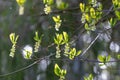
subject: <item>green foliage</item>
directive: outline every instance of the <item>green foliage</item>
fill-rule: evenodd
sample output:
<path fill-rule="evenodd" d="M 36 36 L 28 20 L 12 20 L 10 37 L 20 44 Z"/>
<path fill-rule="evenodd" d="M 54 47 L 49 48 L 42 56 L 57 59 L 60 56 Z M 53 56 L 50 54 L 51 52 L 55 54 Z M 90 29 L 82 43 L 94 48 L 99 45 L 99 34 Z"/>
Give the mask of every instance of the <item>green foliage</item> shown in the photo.
<path fill-rule="evenodd" d="M 56 38 L 54 38 L 54 43 L 57 44 L 56 51 L 56 58 L 60 58 L 60 54 L 61 50 L 60 49 L 60 45 L 61 45 L 65 44 L 64 53 L 65 56 L 68 57 L 70 58 L 68 59 L 72 59 L 70 60 L 75 59 L 73 58 L 77 56 L 82 52 L 80 51 L 77 52 L 75 48 L 70 49 L 69 41 L 68 36 L 69 35 L 65 32 L 61 33 L 63 34 L 56 34 Z"/>
<path fill-rule="evenodd" d="M 11 33 L 9 36 L 10 40 L 12 43 L 12 48 L 11 48 L 9 56 L 14 57 L 15 52 L 16 48 L 16 44 L 19 36 L 17 35 L 14 34 L 16 33 Z"/>
<path fill-rule="evenodd" d="M 67 33 L 65 32 L 63 32 L 64 44 L 65 42 L 64 54 L 67 58 L 69 53 L 70 48 L 69 41 L 69 37 Z"/>
<path fill-rule="evenodd" d="M 54 71 L 54 73 L 58 76 L 62 75 L 61 74 L 61 70 L 58 65 L 59 64 L 55 64 Z"/>
<path fill-rule="evenodd" d="M 69 59 L 73 60 L 74 58 L 75 57 L 79 55 L 80 55 L 81 51 L 79 49 L 78 53 L 75 48 L 72 48 L 69 53 Z"/>
<path fill-rule="evenodd" d="M 50 14 L 52 11 L 51 5 L 52 6 L 54 2 L 54 0 L 43 0 L 43 2 L 45 5 L 45 6 L 44 10 L 45 14 Z"/>
<path fill-rule="evenodd" d="M 36 41 L 34 47 L 34 52 L 38 52 L 38 50 L 40 46 L 43 35 L 42 34 L 39 38 L 38 33 L 39 32 L 35 32 L 35 35 L 34 40 Z"/>
<path fill-rule="evenodd" d="M 98 57 L 99 61 L 105 64 L 105 63 L 110 61 L 111 57 L 109 54 L 109 56 L 105 56 L 99 55 Z"/>
<path fill-rule="evenodd" d="M 54 38 L 54 40 L 55 44 L 60 45 L 62 45 L 68 42 L 68 34 L 65 32 L 61 33 L 63 34 L 56 34 L 56 38 Z"/>
<path fill-rule="evenodd" d="M 52 5 L 54 2 L 54 0 L 43 0 L 44 5 L 45 4 Z"/>
<path fill-rule="evenodd" d="M 26 1 L 27 0 L 16 0 L 17 4 L 20 6 L 24 6 L 24 5 Z"/>
<path fill-rule="evenodd" d="M 94 8 L 90 8 L 90 14 L 91 18 L 96 18 L 96 14 Z"/>
<path fill-rule="evenodd" d="M 11 33 L 9 36 L 10 38 L 10 42 L 11 40 L 12 44 L 16 44 L 19 36 L 17 35 L 16 37 L 15 33 Z"/>
<path fill-rule="evenodd" d="M 60 45 L 64 44 L 63 41 L 63 35 L 61 34 L 56 34 L 56 38 L 54 38 L 54 43 L 57 44 L 56 51 L 56 58 L 60 58 L 60 54 L 61 50 L 60 49 Z"/>
<path fill-rule="evenodd" d="M 57 45 L 56 50 L 56 58 L 60 58 L 60 54 L 61 50 L 60 49 L 60 45 L 66 44 L 65 43 L 65 42 L 67 38 L 65 34 L 67 33 L 63 32 L 63 34 L 56 34 L 56 38 L 54 38 L 54 43 Z M 64 39 L 65 39 L 65 40 L 64 41 Z"/>
<path fill-rule="evenodd" d="M 114 6 L 115 9 L 120 7 L 120 1 L 118 0 L 112 0 L 112 2 Z"/>
<path fill-rule="evenodd" d="M 120 20 L 120 11 L 115 11 L 115 15 L 117 16 L 118 20 Z"/>
<path fill-rule="evenodd" d="M 120 11 L 118 10 L 120 7 L 120 0 L 112 0 L 113 6 L 114 6 L 115 14 L 118 19 L 119 21 L 120 19 Z"/>
<path fill-rule="evenodd" d="M 120 54 L 118 54 L 117 57 L 117 59 L 120 59 Z"/>
<path fill-rule="evenodd" d="M 59 29 L 61 25 L 62 20 L 60 19 L 60 15 L 56 15 L 58 16 L 54 16 L 52 17 L 55 23 L 55 27 L 56 31 L 59 31 Z"/>
<path fill-rule="evenodd" d="M 80 3 L 79 5 L 81 12 L 85 12 L 85 4 L 84 3 Z"/>
<path fill-rule="evenodd" d="M 65 78 L 65 74 L 66 76 L 67 71 L 63 69 L 59 69 L 61 68 L 57 65 L 59 64 L 55 64 L 54 69 L 54 73 L 61 78 L 58 80 L 64 80 Z"/>
<path fill-rule="evenodd" d="M 109 22 L 110 22 L 111 27 L 114 27 L 117 21 L 115 18 L 111 18 Z"/>
<path fill-rule="evenodd" d="M 63 0 L 56 0 L 56 5 L 58 9 L 63 10 L 67 8 L 68 8 L 68 4 L 67 3 L 62 1 Z"/>
<path fill-rule="evenodd" d="M 88 23 L 85 23 L 84 29 L 85 27 L 86 30 L 90 30 L 89 25 L 88 27 Z"/>
<path fill-rule="evenodd" d="M 90 5 L 91 3 L 94 8 L 97 4 L 97 0 L 90 0 L 88 1 Z"/>
<path fill-rule="evenodd" d="M 84 80 L 93 80 L 93 75 L 91 73 L 88 77 L 84 77 Z"/>
<path fill-rule="evenodd" d="M 63 35 L 61 34 L 56 34 L 56 38 L 54 38 L 54 40 L 55 44 L 60 45 L 64 44 L 63 39 Z"/>
<path fill-rule="evenodd" d="M 87 31 L 89 32 L 90 31 L 94 31 L 96 28 L 95 24 L 96 24 L 99 19 L 101 18 L 102 12 L 99 10 L 102 10 L 102 5 L 100 4 L 98 5 L 96 0 L 89 0 L 89 5 L 85 5 L 84 3 L 80 3 L 80 5 L 79 6 L 82 13 L 82 18 L 81 19 L 82 23 L 85 23 L 85 26 L 84 26 Z"/>
<path fill-rule="evenodd" d="M 25 49 L 23 50 L 24 54 L 24 58 L 27 59 L 31 59 L 32 53 L 33 53 L 32 49 Z"/>
<path fill-rule="evenodd" d="M 68 35 L 66 32 L 63 32 L 63 39 L 64 43 L 68 43 L 69 40 Z"/>

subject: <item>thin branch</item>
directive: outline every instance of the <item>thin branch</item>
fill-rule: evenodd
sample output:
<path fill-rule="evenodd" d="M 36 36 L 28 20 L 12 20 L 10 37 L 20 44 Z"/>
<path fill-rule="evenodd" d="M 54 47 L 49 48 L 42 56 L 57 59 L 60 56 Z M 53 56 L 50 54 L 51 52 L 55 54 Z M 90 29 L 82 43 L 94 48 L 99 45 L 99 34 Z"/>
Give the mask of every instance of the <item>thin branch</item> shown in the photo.
<path fill-rule="evenodd" d="M 96 37 L 90 44 L 82 53 L 80 56 L 82 56 L 86 54 L 86 53 L 91 47 L 99 37 L 101 34 L 99 33 Z"/>
<path fill-rule="evenodd" d="M 80 13 L 81 14 L 83 13 L 81 12 L 80 12 L 80 8 L 78 7 L 74 7 L 76 8 L 70 8 L 63 10 L 55 10 L 50 13 L 51 14 L 59 14 L 68 12 L 79 11 Z M 110 12 L 116 11 L 114 10 L 119 10 L 120 8 L 114 9 L 113 11 L 113 6 L 112 6 L 107 10 L 102 10 L 98 12 L 105 12 L 107 16 Z M 46 14 L 43 12 L 44 13 L 40 13 L 36 15 L 32 15 L 35 16 L 47 16 L 49 14 Z M 97 11 L 98 11 L 98 10 L 97 9 Z M 87 13 L 87 12 L 86 11 L 86 13 Z M 89 13 L 89 12 L 88 11 L 88 13 Z"/>
<path fill-rule="evenodd" d="M 85 60 L 86 62 L 99 63 L 104 63 L 99 61 L 100 60 L 95 60 L 85 59 L 84 61 L 83 59 L 83 63 Z M 113 61 L 108 61 L 105 63 L 111 63 L 116 62 L 120 62 L 120 60 L 111 60 Z"/>
<path fill-rule="evenodd" d="M 18 70 L 8 73 L 0 75 L 0 77 L 3 77 L 11 75 L 25 70 L 30 68 L 39 62 L 44 59 L 47 59 L 54 55 L 55 54 L 50 54 L 50 55 L 43 57 L 29 65 Z"/>
<path fill-rule="evenodd" d="M 98 63 L 104 63 L 99 61 L 100 60 L 92 59 L 74 59 L 75 62 L 76 61 L 80 61 L 84 63 L 85 62 Z M 73 61 L 74 60 L 67 59 L 51 59 L 49 60 L 56 61 Z M 105 62 L 107 63 L 120 62 L 120 60 L 112 60 L 110 61 Z"/>
<path fill-rule="evenodd" d="M 59 14 L 68 12 L 72 12 L 75 11 L 80 10 L 79 7 L 75 7 L 77 8 L 71 8 L 63 10 L 56 10 L 51 12 L 50 14 Z M 49 15 L 44 13 L 40 13 L 37 15 L 32 15 L 35 16 L 45 16 Z"/>
<path fill-rule="evenodd" d="M 27 69 L 31 67 L 37 63 L 39 62 L 37 61 L 35 61 L 35 62 L 25 67 L 15 71 L 5 74 L 0 75 L 0 77 L 3 77 L 11 75 L 19 72 Z"/>

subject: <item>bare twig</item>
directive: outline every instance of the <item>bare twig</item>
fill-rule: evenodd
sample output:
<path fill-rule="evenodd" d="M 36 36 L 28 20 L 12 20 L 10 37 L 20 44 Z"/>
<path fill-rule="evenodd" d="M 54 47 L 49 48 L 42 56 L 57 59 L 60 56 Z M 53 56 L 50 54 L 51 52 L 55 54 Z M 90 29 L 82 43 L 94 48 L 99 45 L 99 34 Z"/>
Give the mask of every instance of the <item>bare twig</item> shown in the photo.
<path fill-rule="evenodd" d="M 83 13 L 81 12 L 80 12 L 80 8 L 78 7 L 74 7 L 76 8 L 70 8 L 63 10 L 56 10 L 51 12 L 50 14 L 59 14 L 68 12 L 79 11 L 80 13 L 81 14 Z M 116 11 L 115 10 L 119 10 L 120 8 L 118 8 L 114 10 L 113 10 L 113 6 L 112 6 L 107 10 L 103 10 L 98 12 L 105 12 L 107 16 L 110 12 Z M 47 16 L 47 13 L 46 15 L 43 11 L 43 13 L 40 13 L 36 15 L 32 15 L 35 16 Z M 87 13 L 87 12 L 86 11 L 86 13 Z M 88 11 L 88 13 L 89 13 L 89 12 Z"/>
<path fill-rule="evenodd" d="M 86 53 L 91 47 L 99 37 L 101 34 L 99 33 L 96 37 L 90 44 L 82 53 L 81 56 L 85 55 Z"/>
<path fill-rule="evenodd" d="M 43 57 L 29 65 L 18 70 L 8 73 L 0 75 L 0 77 L 3 77 L 11 75 L 25 70 L 33 66 L 39 62 L 44 59 L 47 59 L 54 55 L 55 54 L 50 54 L 50 55 Z"/>
<path fill-rule="evenodd" d="M 74 61 L 80 61 L 84 63 L 85 62 L 98 63 L 104 63 L 99 61 L 100 60 L 94 59 L 74 59 Z M 71 61 L 73 60 L 67 59 L 51 59 L 49 60 L 56 61 Z M 109 61 L 105 62 L 108 63 L 120 62 L 120 60 L 111 60 Z"/>

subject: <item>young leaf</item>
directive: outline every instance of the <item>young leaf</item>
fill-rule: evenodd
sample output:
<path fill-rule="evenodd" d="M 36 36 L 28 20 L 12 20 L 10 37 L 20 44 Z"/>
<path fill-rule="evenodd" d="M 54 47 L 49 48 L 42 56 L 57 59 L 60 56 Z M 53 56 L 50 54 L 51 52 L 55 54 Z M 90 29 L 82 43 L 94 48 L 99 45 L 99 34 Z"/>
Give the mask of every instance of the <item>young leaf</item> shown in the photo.
<path fill-rule="evenodd" d="M 111 27 L 114 27 L 117 21 L 115 20 L 117 19 L 111 18 L 109 22 L 110 22 Z"/>
<path fill-rule="evenodd" d="M 54 16 L 52 17 L 55 23 L 55 27 L 56 31 L 59 31 L 59 29 L 61 25 L 62 20 L 60 19 L 60 15 L 56 15 L 58 16 Z"/>
<path fill-rule="evenodd" d="M 60 2 L 57 6 L 57 8 L 63 10 L 67 8 L 68 6 L 68 4 L 64 2 Z"/>
<path fill-rule="evenodd" d="M 76 56 L 80 55 L 81 54 L 81 50 L 79 50 L 76 54 Z"/>
<path fill-rule="evenodd" d="M 89 80 L 93 80 L 93 75 L 91 73 L 89 76 Z"/>
<path fill-rule="evenodd" d="M 64 42 L 67 43 L 68 41 L 68 34 L 65 32 L 63 32 L 63 34 Z"/>
<path fill-rule="evenodd" d="M 112 0 L 112 2 L 114 6 L 114 8 L 117 8 L 119 4 L 119 1 L 117 0 Z"/>
<path fill-rule="evenodd" d="M 62 70 L 62 75 L 65 76 L 67 72 L 66 70 Z"/>
<path fill-rule="evenodd" d="M 56 38 L 54 38 L 54 40 L 55 44 L 60 45 L 64 44 L 63 43 L 62 40 L 63 42 L 63 35 L 61 34 L 56 34 Z"/>
<path fill-rule="evenodd" d="M 16 0 L 16 2 L 17 2 L 19 6 L 23 6 L 25 4 L 26 0 Z"/>
<path fill-rule="evenodd" d="M 87 77 L 84 77 L 84 80 L 88 80 Z"/>
<path fill-rule="evenodd" d="M 19 36 L 17 36 L 19 35 L 15 36 L 15 33 L 12 33 L 9 35 L 10 39 L 11 43 L 12 41 L 12 48 L 11 48 L 9 56 L 14 57 L 15 49 L 16 51 L 15 47 Z"/>
<path fill-rule="evenodd" d="M 115 14 L 118 18 L 120 21 L 120 11 L 115 11 Z"/>
<path fill-rule="evenodd" d="M 120 59 L 120 54 L 119 55 L 118 53 L 117 58 Z"/>
<path fill-rule="evenodd" d="M 58 23 L 61 22 L 60 15 L 55 16 L 51 17 L 53 18 L 54 22 Z"/>
<path fill-rule="evenodd" d="M 58 22 L 59 20 L 59 16 L 55 17 L 53 15 L 52 19 L 53 17 L 54 22 Z"/>
<path fill-rule="evenodd" d="M 76 49 L 74 48 L 72 49 L 71 50 L 71 55 L 75 56 L 76 54 Z"/>
<path fill-rule="evenodd" d="M 34 40 L 38 41 L 39 39 L 38 32 L 35 32 L 35 35 Z"/>
<path fill-rule="evenodd" d="M 48 5 L 52 5 L 54 2 L 54 0 L 48 0 Z"/>
<path fill-rule="evenodd" d="M 106 58 L 106 62 L 110 61 L 111 57 L 109 54 Z"/>
<path fill-rule="evenodd" d="M 84 80 L 93 80 L 93 75 L 91 73 L 88 77 L 84 77 Z"/>
<path fill-rule="evenodd" d="M 56 38 L 54 38 L 54 42 L 55 44 L 59 44 Z"/>
<path fill-rule="evenodd" d="M 11 33 L 9 36 L 10 38 L 10 42 L 11 40 L 12 44 L 15 44 L 16 43 L 19 36 L 17 36 L 19 35 L 15 36 L 15 33 Z"/>
<path fill-rule="evenodd" d="M 58 76 L 62 75 L 61 74 L 61 70 L 59 66 L 57 65 L 59 64 L 55 64 L 54 69 L 54 73 Z"/>
<path fill-rule="evenodd" d="M 63 35 L 61 33 L 58 38 L 59 45 L 60 44 L 64 44 L 62 43 L 63 37 Z"/>
<path fill-rule="evenodd" d="M 15 34 L 16 33 L 11 33 L 9 36 L 12 43 L 14 44 Z"/>
<path fill-rule="evenodd" d="M 54 0 L 43 0 L 44 5 L 45 4 L 52 5 L 54 2 Z"/>
<path fill-rule="evenodd" d="M 31 59 L 32 54 L 33 52 L 33 48 L 30 46 L 28 45 L 24 47 L 22 51 L 23 57 L 26 59 Z"/>
<path fill-rule="evenodd" d="M 43 0 L 43 3 L 46 4 L 47 4 L 47 1 L 49 0 Z"/>
<path fill-rule="evenodd" d="M 92 18 L 96 18 L 95 12 L 94 8 L 90 8 L 90 15 Z"/>
<path fill-rule="evenodd" d="M 77 53 L 76 54 L 76 49 L 74 48 L 72 48 L 69 53 L 69 59 L 71 59 L 71 60 L 75 58 L 73 57 L 75 57 Z"/>
<path fill-rule="evenodd" d="M 89 14 L 85 14 L 85 19 L 89 22 L 90 22 L 90 18 Z"/>
<path fill-rule="evenodd" d="M 105 56 L 103 56 L 99 55 L 98 58 L 100 62 L 104 63 L 105 61 Z"/>
<path fill-rule="evenodd" d="M 15 39 L 15 43 L 16 43 L 19 37 L 18 34 Z"/>
<path fill-rule="evenodd" d="M 32 53 L 30 51 L 26 51 L 26 55 L 23 57 L 26 59 L 31 59 L 31 57 Z"/>
<path fill-rule="evenodd" d="M 83 3 L 81 3 L 79 4 L 81 12 L 84 12 L 85 10 L 85 4 Z"/>
<path fill-rule="evenodd" d="M 88 23 L 85 23 L 85 26 L 84 26 L 86 30 L 90 30 L 89 25 L 88 27 Z"/>

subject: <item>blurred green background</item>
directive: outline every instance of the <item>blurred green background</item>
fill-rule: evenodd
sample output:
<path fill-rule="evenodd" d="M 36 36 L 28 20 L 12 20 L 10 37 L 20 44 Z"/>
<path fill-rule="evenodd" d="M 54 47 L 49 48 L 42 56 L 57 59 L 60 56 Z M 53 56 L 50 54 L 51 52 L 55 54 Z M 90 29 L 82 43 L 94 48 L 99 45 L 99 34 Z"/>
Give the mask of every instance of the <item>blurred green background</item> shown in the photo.
<path fill-rule="evenodd" d="M 64 11 L 53 14 L 45 15 L 41 15 L 44 14 L 44 5 L 42 1 L 43 0 L 27 0 L 25 4 L 25 8 L 24 15 L 19 16 L 21 15 L 18 14 L 19 8 L 15 0 L 0 0 L 0 75 L 15 71 L 28 65 L 33 63 L 36 59 L 50 54 L 55 52 L 55 46 L 48 48 L 48 45 L 51 45 L 54 41 L 53 39 L 55 35 L 55 32 L 54 23 L 52 19 L 52 16 L 57 14 L 61 15 L 62 21 L 62 25 L 60 29 L 60 32 L 65 31 L 69 34 L 71 40 L 78 39 L 71 45 L 79 50 L 80 48 L 83 52 L 84 51 L 97 34 L 97 29 L 95 32 L 91 32 L 91 34 L 86 34 L 88 33 L 84 32 L 84 27 L 80 26 L 82 25 L 81 20 L 81 14 L 79 9 L 79 3 L 82 2 L 87 2 L 87 0 L 62 0 L 69 4 L 69 9 L 73 9 L 75 10 L 68 11 Z M 68 70 L 66 76 L 66 80 L 83 80 L 83 76 L 87 76 L 91 73 L 93 74 L 94 78 L 94 80 L 120 80 L 120 68 L 119 61 L 117 62 L 111 63 L 102 67 L 98 65 L 100 64 L 93 61 L 82 61 L 77 58 L 73 61 L 69 60 L 69 61 L 64 60 L 64 56 L 62 60 L 54 60 L 50 59 L 46 60 L 43 60 L 35 65 L 23 71 L 7 76 L 3 77 L 0 77 L 0 80 L 58 80 L 58 77 L 53 73 L 54 65 L 55 63 L 59 63 L 61 67 L 62 67 Z M 97 60 L 97 56 L 100 54 L 105 55 L 111 54 L 112 56 L 112 60 L 118 60 L 115 55 L 119 55 L 120 49 L 119 51 L 120 45 L 120 33 L 119 29 L 120 29 L 119 25 L 116 25 L 115 27 L 111 29 L 112 30 L 108 32 L 103 34 L 102 35 L 95 43 L 90 49 L 87 53 L 89 54 L 85 56 L 87 57 L 87 59 L 93 60 Z M 38 58 L 33 58 L 32 60 L 28 60 L 24 59 L 22 53 L 22 49 L 27 45 L 34 47 L 34 39 L 33 39 L 35 31 L 38 31 L 40 35 L 44 34 L 41 45 L 42 45 L 40 48 L 40 52 L 33 54 Z M 17 48 L 14 59 L 9 56 L 10 50 L 12 45 L 9 39 L 9 34 L 11 33 L 14 32 L 19 35 L 19 39 L 17 44 Z M 100 1 L 103 5 L 103 9 L 108 10 L 112 4 L 112 0 L 97 0 Z M 110 25 L 102 21 L 103 27 L 109 26 Z M 111 14 L 106 17 L 105 16 L 105 20 L 110 17 L 114 15 L 115 14 Z M 120 23 L 118 20 L 118 24 Z"/>

